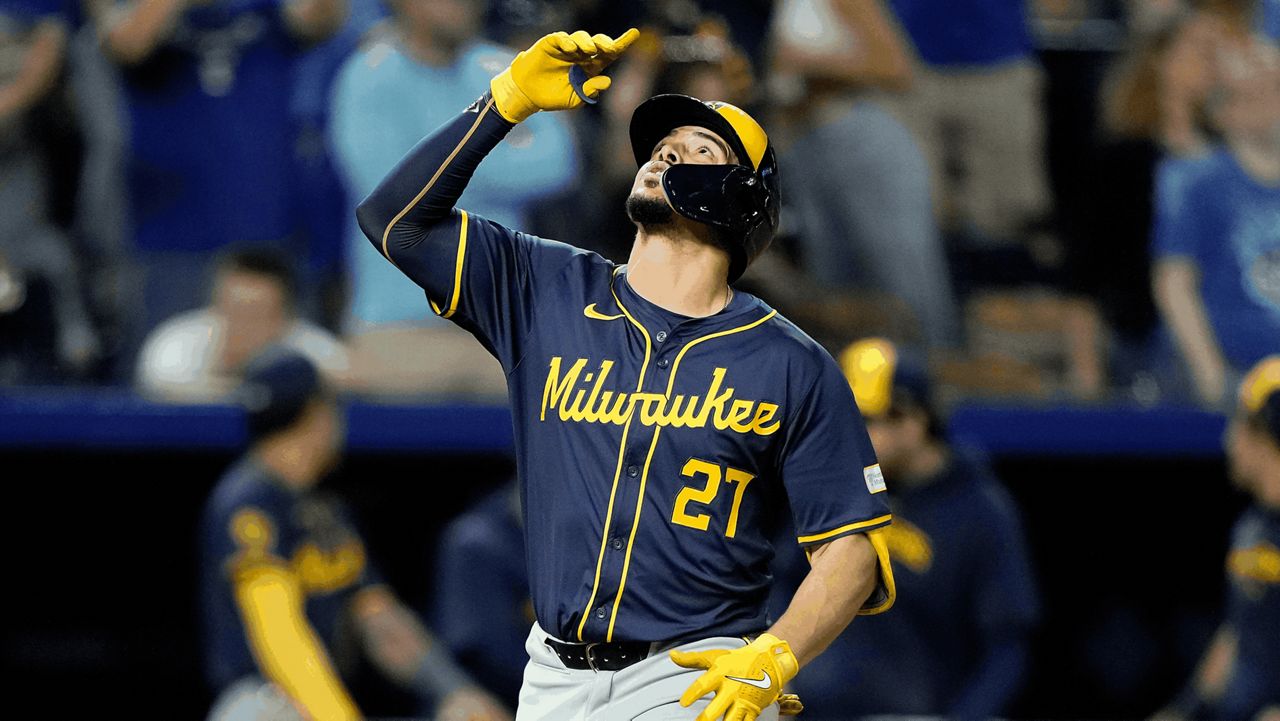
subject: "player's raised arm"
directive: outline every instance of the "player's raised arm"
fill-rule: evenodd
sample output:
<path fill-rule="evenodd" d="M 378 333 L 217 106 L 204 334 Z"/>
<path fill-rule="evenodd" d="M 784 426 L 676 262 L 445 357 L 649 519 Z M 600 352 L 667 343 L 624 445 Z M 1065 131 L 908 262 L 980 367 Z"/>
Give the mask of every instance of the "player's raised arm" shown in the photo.
<path fill-rule="evenodd" d="M 453 275 L 465 214 L 454 207 L 479 163 L 515 125 L 540 110 L 572 109 L 591 101 L 611 83 L 609 78 L 599 74 L 639 36 L 634 28 L 616 39 L 579 31 L 571 34 L 560 32 L 544 36 L 530 48 L 518 54 L 509 67 L 491 81 L 490 91 L 464 112 L 421 141 L 356 209 L 361 229 L 378 250 L 427 291 L 436 303 L 447 297 L 454 280 Z"/>
<path fill-rule="evenodd" d="M 523 339 L 531 325 L 539 288 L 553 286 L 555 270 L 564 268 L 577 249 L 524 235 L 454 207 L 480 162 L 515 125 L 539 110 L 570 109 L 592 101 L 610 82 L 599 73 L 639 35 L 634 29 L 616 39 L 582 32 L 549 34 L 514 59 L 509 67 L 491 80 L 489 93 L 417 144 L 356 209 L 360 227 L 377 250 L 424 290 L 435 312 L 472 332 L 509 371 L 519 361 Z"/>

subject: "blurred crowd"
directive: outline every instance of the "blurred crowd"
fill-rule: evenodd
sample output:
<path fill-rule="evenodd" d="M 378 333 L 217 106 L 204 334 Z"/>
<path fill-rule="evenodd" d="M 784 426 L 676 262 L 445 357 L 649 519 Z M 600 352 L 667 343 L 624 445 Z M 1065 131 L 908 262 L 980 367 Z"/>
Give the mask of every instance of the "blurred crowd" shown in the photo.
<path fill-rule="evenodd" d="M 0 0 L 0 386 L 78 384 L 127 385 L 172 403 L 236 399 L 250 405 L 253 447 L 209 500 L 204 537 L 209 673 L 224 717 L 274 717 L 299 704 L 315 716 L 352 718 L 356 708 L 330 662 L 344 623 L 323 598 L 351 598 L 353 632 L 380 670 L 446 717 L 504 719 L 518 692 L 529 614 L 518 501 L 509 486 L 453 522 L 443 533 L 430 621 L 441 642 L 385 587 L 340 504 L 313 491 L 341 450 L 333 391 L 402 398 L 424 394 L 492 398 L 506 393 L 501 368 L 468 334 L 434 315 L 421 291 L 367 245 L 351 210 L 418 140 L 480 96 L 517 51 L 548 31 L 583 28 L 615 35 L 634 25 L 644 30 L 599 103 L 575 113 L 540 113 L 516 128 L 478 171 L 459 204 L 471 212 L 625 262 L 634 232 L 620 211 L 635 171 L 626 129 L 633 108 L 660 91 L 728 101 L 763 117 L 782 164 L 783 226 L 774 246 L 740 281 L 839 354 L 894 490 L 893 560 L 903 589 L 898 609 L 879 622 L 863 621 L 797 681 L 815 719 L 884 713 L 986 718 L 1005 711 L 1023 676 L 1040 605 L 1016 510 L 983 461 L 947 444 L 941 407 L 957 397 L 1190 403 L 1235 414 L 1227 448 L 1234 475 L 1255 501 L 1232 537 L 1228 617 L 1188 689 L 1162 712 L 1163 718 L 1275 719 L 1280 710 L 1250 706 L 1280 678 L 1275 603 L 1280 581 L 1280 279 L 1280 0 L 247 0 Z M 780 555 L 779 590 L 804 561 Z M 277 394 L 256 407 L 245 388 Z M 279 553 L 298 571 L 284 584 Z"/>
<path fill-rule="evenodd" d="M 772 251 L 741 281 L 832 348 L 873 333 L 923 353 L 948 396 L 1189 403 L 1224 409 L 1246 368 L 1280 347 L 1280 4 L 1275 0 L 650 0 L 81 0 L 0 0 L 0 385 L 131 384 L 155 398 L 216 401 L 255 350 L 278 340 L 307 353 L 348 390 L 401 398 L 418 394 L 502 396 L 499 367 L 463 332 L 434 316 L 418 288 L 377 257 L 361 238 L 351 210 L 410 146 L 481 93 L 516 52 L 547 31 L 582 27 L 607 34 L 641 26 L 643 40 L 611 70 L 616 83 L 599 104 L 577 113 L 541 114 L 520 126 L 479 172 L 460 203 L 475 213 L 625 261 L 634 231 L 618 211 L 633 171 L 625 132 L 632 108 L 651 94 L 670 91 L 730 101 L 764 118 L 782 162 L 784 225 Z"/>

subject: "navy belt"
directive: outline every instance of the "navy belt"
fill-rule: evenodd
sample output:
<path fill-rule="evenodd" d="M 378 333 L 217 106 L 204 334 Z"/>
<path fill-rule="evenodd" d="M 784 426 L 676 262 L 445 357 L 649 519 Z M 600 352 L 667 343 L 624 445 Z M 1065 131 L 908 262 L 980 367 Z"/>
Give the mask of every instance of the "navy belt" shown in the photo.
<path fill-rule="evenodd" d="M 617 671 L 628 667 L 650 656 L 655 644 L 644 642 L 565 643 L 549 637 L 544 639 L 545 644 L 556 654 L 567 668 L 578 670 Z"/>

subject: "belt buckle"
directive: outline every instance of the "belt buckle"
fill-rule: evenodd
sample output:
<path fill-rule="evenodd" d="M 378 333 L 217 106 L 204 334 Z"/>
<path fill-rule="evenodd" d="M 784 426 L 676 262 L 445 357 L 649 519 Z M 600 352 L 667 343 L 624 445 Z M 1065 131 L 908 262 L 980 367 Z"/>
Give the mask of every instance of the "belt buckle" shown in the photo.
<path fill-rule="evenodd" d="M 593 653 L 596 647 L 600 645 L 600 642 L 589 642 L 584 649 L 584 655 L 588 665 L 592 671 L 598 672 L 599 670 L 596 665 L 596 662 Z"/>

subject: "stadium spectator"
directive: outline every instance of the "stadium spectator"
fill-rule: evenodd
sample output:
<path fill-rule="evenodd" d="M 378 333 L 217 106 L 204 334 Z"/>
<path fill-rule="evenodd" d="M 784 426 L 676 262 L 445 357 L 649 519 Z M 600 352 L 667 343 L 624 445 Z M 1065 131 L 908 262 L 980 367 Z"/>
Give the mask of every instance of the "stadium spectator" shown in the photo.
<path fill-rule="evenodd" d="M 935 207 L 946 231 L 974 236 L 978 244 L 1006 245 L 1024 238 L 1029 229 L 1042 222 L 1052 209 L 1046 176 L 1042 98 L 1043 75 L 1036 59 L 1027 16 L 1027 0 L 889 0 L 913 45 L 918 59 L 911 91 L 893 98 L 891 106 L 921 146 L 932 172 Z"/>
<path fill-rule="evenodd" d="M 510 715 L 472 682 L 381 579 L 342 504 L 315 489 L 339 458 L 344 436 L 338 409 L 316 368 L 303 355 L 272 347 L 253 359 L 246 369 L 240 395 L 247 412 L 251 444 L 247 454 L 227 471 L 208 500 L 202 522 L 201 582 L 208 680 L 218 694 L 210 719 L 354 719 L 360 717 L 353 700 L 341 681 L 337 639 L 345 623 L 353 628 L 365 654 L 388 678 L 438 704 L 439 718 L 462 718 L 471 721 L 509 721 Z"/>
<path fill-rule="evenodd" d="M 487 92 L 489 79 L 509 63 L 515 52 L 477 37 L 485 4 L 459 0 L 390 0 L 391 25 L 346 62 L 335 85 L 331 123 L 331 143 L 353 208 L 421 137 Z M 369 391 L 476 393 L 505 396 L 505 380 L 498 365 L 472 338 L 452 324 L 434 317 L 421 291 L 370 248 L 349 213 L 347 253 L 351 297 L 348 319 L 355 382 Z M 577 179 L 578 165 L 575 141 L 564 119 L 544 113 L 520 125 L 477 174 L 459 203 L 478 214 L 515 227 L 528 227 L 527 219 L 536 204 L 569 188 Z"/>
<path fill-rule="evenodd" d="M 137 311 L 146 330 L 163 318 L 199 305 L 198 291 L 189 280 L 204 274 L 207 254 L 235 242 L 272 243 L 284 249 L 295 236 L 300 222 L 293 206 L 294 132 L 289 112 L 295 55 L 301 46 L 324 39 L 340 27 L 346 14 L 346 0 L 126 0 L 118 4 L 98 0 L 92 5 L 107 54 L 121 66 L 128 111 L 130 161 L 129 176 L 135 251 L 143 276 L 143 301 Z"/>
<path fill-rule="evenodd" d="M 896 25 L 878 0 L 785 0 L 775 16 L 773 41 L 775 79 L 791 120 L 800 119 L 796 141 L 780 155 L 789 187 L 784 197 L 797 216 L 805 268 L 813 278 L 829 288 L 879 291 L 903 300 L 920 328 L 920 336 L 929 347 L 948 347 L 959 342 L 959 325 L 945 253 L 931 210 L 928 167 L 910 133 L 873 98 L 872 91 L 905 89 L 912 81 L 909 52 Z"/>
<path fill-rule="evenodd" d="M 1019 691 L 1030 655 L 1029 635 L 1038 618 L 1038 602 L 1026 546 L 1014 504 L 983 462 L 949 447 L 930 397 L 930 381 L 922 368 L 900 355 L 895 345 L 880 339 L 865 339 L 849 346 L 838 357 L 864 416 L 880 464 L 863 470 L 869 485 L 886 479 L 894 518 L 888 537 L 899 601 L 891 613 L 858 620 L 796 678 L 792 685 L 806 704 L 805 719 L 827 721 L 877 715 L 982 719 L 997 718 Z M 790 567 L 807 565 L 792 543 Z"/>
<path fill-rule="evenodd" d="M 1225 146 L 1202 158 L 1169 158 L 1158 168 L 1153 246 L 1155 261 L 1153 282 L 1156 304 L 1190 373 L 1195 395 L 1206 405 L 1222 404 L 1235 377 L 1267 355 L 1280 350 L 1280 63 L 1274 61 L 1263 65 L 1242 65 L 1225 71 L 1207 109 L 1214 125 L 1222 129 Z"/>
<path fill-rule="evenodd" d="M 9 281 L 12 299 L 0 316 L 6 316 L 5 328 L 24 324 L 13 321 L 15 315 L 39 315 L 54 328 L 48 344 L 30 342 L 32 338 L 7 338 L 0 379 L 9 382 L 47 382 L 87 372 L 100 351 L 99 341 L 84 303 L 76 258 L 68 237 L 51 221 L 50 175 L 43 155 L 31 132 L 35 112 L 56 89 L 66 57 L 69 23 L 63 4 L 55 0 L 13 0 L 0 4 L 0 189 L 0 265 Z"/>
<path fill-rule="evenodd" d="M 320 301 L 318 306 L 308 305 L 326 327 L 340 327 L 345 309 L 344 259 L 347 228 L 353 204 L 347 197 L 328 138 L 331 118 L 333 88 L 340 70 L 347 59 L 379 24 L 385 21 L 388 11 L 384 0 L 347 0 L 349 7 L 347 20 L 340 30 L 327 40 L 306 48 L 296 59 L 291 102 L 291 115 L 296 128 L 296 174 L 291 188 L 308 254 L 303 276 L 311 287 L 309 295 Z"/>
<path fill-rule="evenodd" d="M 175 317 L 159 325 L 148 337 L 137 362 L 136 381 L 141 392 L 158 399 L 183 402 L 223 400 L 238 383 L 244 364 L 268 346 L 278 343 L 306 356 L 336 382 L 343 381 L 348 370 L 347 354 L 340 342 L 329 333 L 296 315 L 296 291 L 290 267 L 277 253 L 261 250 L 240 250 L 226 254 L 216 267 L 210 305 Z"/>
<path fill-rule="evenodd" d="M 1265 4 L 1259 0 L 1197 0 L 1191 4 L 1196 9 L 1179 27 L 1161 66 L 1161 89 L 1159 100 L 1161 115 L 1161 138 L 1166 150 L 1178 155 L 1200 155 L 1211 152 L 1214 139 L 1225 129 L 1218 126 L 1211 105 L 1225 75 L 1243 75 L 1275 69 L 1276 39 L 1266 34 L 1276 9 L 1263 12 Z"/>
<path fill-rule="evenodd" d="M 525 545 L 518 486 L 512 481 L 491 494 L 448 524 L 442 532 L 437 557 L 432 621 L 440 636 L 463 667 L 503 701 L 514 706 L 518 699 L 527 658 L 524 645 L 534 618 L 524 551 Z"/>
<path fill-rule="evenodd" d="M 1162 721 L 1273 721 L 1280 716 L 1280 517 L 1280 354 L 1263 359 L 1242 381 L 1237 407 L 1226 436 L 1227 459 L 1233 482 L 1252 497 L 1252 504 L 1234 525 L 1226 567 L 1228 584 L 1224 619 L 1188 685 L 1172 703 L 1153 718 Z"/>

